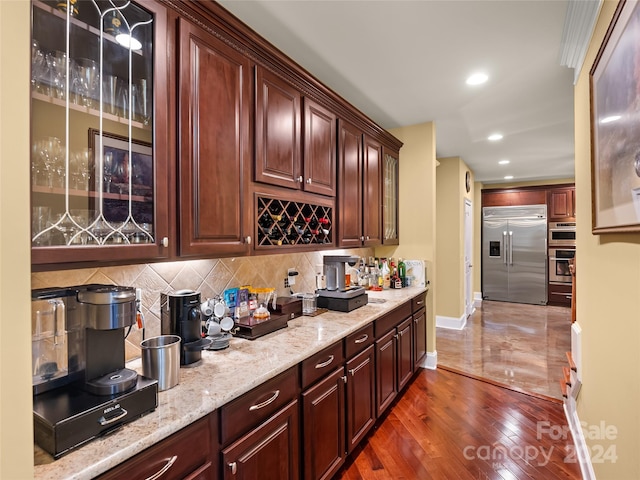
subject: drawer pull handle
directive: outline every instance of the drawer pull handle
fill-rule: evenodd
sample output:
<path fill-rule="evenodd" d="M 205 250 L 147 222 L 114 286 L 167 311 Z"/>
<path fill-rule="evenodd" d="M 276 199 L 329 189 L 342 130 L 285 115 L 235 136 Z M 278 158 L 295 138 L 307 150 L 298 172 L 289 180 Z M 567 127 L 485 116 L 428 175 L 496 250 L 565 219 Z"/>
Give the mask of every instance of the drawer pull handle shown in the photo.
<path fill-rule="evenodd" d="M 333 354 L 332 356 L 331 354 L 328 359 L 324 362 L 316 364 L 315 367 L 317 369 L 323 368 L 329 365 L 333 362 L 334 358 Z"/>
<path fill-rule="evenodd" d="M 121 408 L 122 413 L 111 418 L 107 419 L 104 416 L 100 417 L 98 421 L 102 427 L 103 426 L 108 425 L 124 417 L 128 414 L 128 411 L 123 408 Z"/>
<path fill-rule="evenodd" d="M 364 335 L 355 340 L 354 343 L 359 344 L 363 343 L 369 338 L 368 334 L 364 334 Z"/>
<path fill-rule="evenodd" d="M 179 456 L 175 455 L 170 458 L 169 458 L 167 462 L 162 468 L 162 469 L 146 479 L 147 480 L 155 480 L 159 478 L 171 468 L 176 461 L 178 457 Z"/>
<path fill-rule="evenodd" d="M 254 411 L 265 407 L 272 403 L 278 398 L 280 391 L 276 390 L 272 396 L 268 399 L 261 403 L 253 405 L 249 408 L 249 411 Z"/>
<path fill-rule="evenodd" d="M 418 301 L 416 303 L 417 305 L 421 305 L 425 302 L 422 300 Z"/>
<path fill-rule="evenodd" d="M 237 472 L 237 463 L 235 462 L 231 462 L 233 463 L 229 463 L 228 466 L 231 470 L 232 475 L 235 475 Z"/>

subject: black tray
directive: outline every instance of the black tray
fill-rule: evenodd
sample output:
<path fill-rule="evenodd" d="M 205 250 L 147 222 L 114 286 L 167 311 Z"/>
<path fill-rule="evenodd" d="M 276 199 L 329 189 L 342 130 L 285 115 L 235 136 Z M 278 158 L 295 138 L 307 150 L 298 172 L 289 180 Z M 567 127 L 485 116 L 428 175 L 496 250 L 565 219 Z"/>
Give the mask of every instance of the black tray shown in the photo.
<path fill-rule="evenodd" d="M 236 324 L 234 335 L 238 337 L 253 340 L 288 326 L 289 315 L 272 316 L 270 319 L 251 326 Z"/>

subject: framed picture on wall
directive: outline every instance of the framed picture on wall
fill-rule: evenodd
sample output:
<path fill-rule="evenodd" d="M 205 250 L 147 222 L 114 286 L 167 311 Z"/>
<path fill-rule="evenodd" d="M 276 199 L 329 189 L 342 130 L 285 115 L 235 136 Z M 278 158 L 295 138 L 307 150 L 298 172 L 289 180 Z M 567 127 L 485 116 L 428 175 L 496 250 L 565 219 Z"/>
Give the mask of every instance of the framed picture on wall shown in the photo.
<path fill-rule="evenodd" d="M 591 112 L 592 210 L 592 232 L 596 234 L 616 232 L 640 232 L 640 4 L 636 1 L 622 1 L 618 7 L 590 73 Z"/>

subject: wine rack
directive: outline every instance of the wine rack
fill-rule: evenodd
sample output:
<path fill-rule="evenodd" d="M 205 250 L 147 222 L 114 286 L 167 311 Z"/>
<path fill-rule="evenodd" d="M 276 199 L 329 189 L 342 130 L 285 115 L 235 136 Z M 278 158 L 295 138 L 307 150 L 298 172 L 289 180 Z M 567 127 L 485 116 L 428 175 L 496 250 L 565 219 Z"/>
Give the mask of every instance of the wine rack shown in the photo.
<path fill-rule="evenodd" d="M 333 245 L 333 211 L 332 207 L 266 197 L 257 196 L 257 226 L 257 247 L 269 247 L 311 245 Z"/>

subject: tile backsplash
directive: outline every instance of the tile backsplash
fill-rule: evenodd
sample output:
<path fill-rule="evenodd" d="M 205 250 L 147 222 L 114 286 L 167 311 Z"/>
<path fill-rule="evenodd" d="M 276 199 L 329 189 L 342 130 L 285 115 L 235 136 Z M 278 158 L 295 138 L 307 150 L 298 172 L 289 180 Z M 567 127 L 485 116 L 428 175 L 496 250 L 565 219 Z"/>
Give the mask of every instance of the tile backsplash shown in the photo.
<path fill-rule="evenodd" d="M 284 287 L 284 280 L 287 276 L 287 268 L 295 268 L 299 273 L 293 287 L 294 292 L 306 292 L 315 290 L 315 275 L 324 255 L 337 255 L 344 254 L 366 257 L 373 255 L 373 249 L 367 248 L 326 251 L 198 260 L 79 269 L 32 273 L 31 282 L 33 289 L 57 286 L 67 286 L 91 283 L 101 283 L 142 288 L 142 310 L 145 317 L 144 339 L 160 335 L 160 294 L 183 289 L 194 290 L 201 293 L 202 300 L 221 294 L 226 288 L 248 285 L 256 287 L 275 287 L 279 296 L 289 295 L 289 289 Z M 129 360 L 140 356 L 140 343 L 143 338 L 143 331 L 134 327 L 126 339 L 126 356 Z"/>

